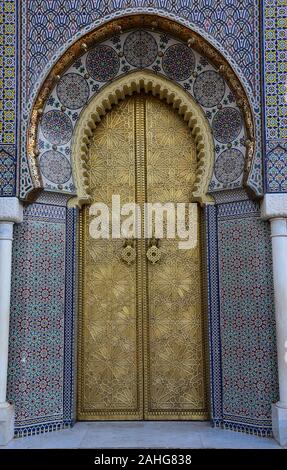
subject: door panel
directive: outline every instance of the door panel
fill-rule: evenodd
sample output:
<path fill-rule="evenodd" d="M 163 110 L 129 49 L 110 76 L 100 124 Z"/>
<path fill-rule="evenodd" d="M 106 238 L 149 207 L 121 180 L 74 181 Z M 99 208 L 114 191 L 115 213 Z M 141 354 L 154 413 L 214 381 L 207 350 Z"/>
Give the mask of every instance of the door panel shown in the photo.
<path fill-rule="evenodd" d="M 80 226 L 82 230 L 80 259 L 81 275 L 80 319 L 79 332 L 79 375 L 78 398 L 78 418 L 84 420 L 107 419 L 143 419 L 142 379 L 143 375 L 141 309 L 141 291 L 138 287 L 138 275 L 141 271 L 141 256 L 137 256 L 136 264 L 126 265 L 120 257 L 123 240 L 99 240 L 91 238 L 89 234 L 89 206 L 82 209 Z M 112 194 L 119 194 L 122 203 L 133 202 L 136 194 L 135 125 L 135 102 L 132 98 L 122 102 L 102 119 L 93 136 L 89 154 L 90 160 L 90 180 L 92 200 L 105 203 L 110 207 Z"/>
<path fill-rule="evenodd" d="M 145 255 L 152 241 L 141 238 L 135 244 L 137 254 L 135 263 L 129 265 L 124 263 L 120 255 L 124 240 L 94 240 L 89 235 L 89 207 L 81 211 L 80 257 L 81 281 L 80 289 L 78 418 L 83 419 L 203 419 L 208 418 L 205 386 L 201 272 L 200 232 L 198 223 L 198 241 L 195 249 L 183 250 L 178 249 L 178 240 L 160 240 L 161 258 L 157 264 L 151 264 Z M 185 122 L 169 105 L 149 95 L 136 95 L 120 103 L 105 116 L 95 130 L 90 151 L 90 179 L 93 201 L 105 202 L 110 208 L 112 194 L 121 195 L 121 203 L 136 201 L 143 208 L 144 202 L 189 202 L 195 176 L 196 162 L 196 148 L 191 132 Z M 142 236 L 143 232 L 143 213 L 142 209 Z"/>
<path fill-rule="evenodd" d="M 147 263 L 147 289 L 148 295 L 147 314 L 144 318 L 145 326 L 145 419 L 203 419 L 208 418 L 205 393 L 204 354 L 203 348 L 202 299 L 199 230 L 198 226 L 198 243 L 194 249 L 183 250 L 178 248 L 178 239 L 163 239 L 159 241 L 159 247 L 162 252 L 161 260 L 155 264 Z M 152 202 L 181 202 L 188 203 L 194 182 L 196 167 L 196 149 L 190 130 L 178 113 L 156 98 L 148 97 L 146 101 L 146 125 L 147 201 Z"/>

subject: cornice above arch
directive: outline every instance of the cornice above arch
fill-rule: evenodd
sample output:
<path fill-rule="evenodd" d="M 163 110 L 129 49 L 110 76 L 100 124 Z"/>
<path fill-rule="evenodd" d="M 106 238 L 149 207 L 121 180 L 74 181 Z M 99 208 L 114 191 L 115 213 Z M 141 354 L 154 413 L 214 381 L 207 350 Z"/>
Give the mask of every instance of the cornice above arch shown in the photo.
<path fill-rule="evenodd" d="M 186 122 L 192 133 L 196 144 L 197 154 L 197 171 L 191 200 L 200 202 L 201 204 L 213 202 L 212 197 L 207 194 L 210 180 L 212 176 L 214 161 L 214 149 L 212 133 L 209 125 L 200 106 L 174 82 L 145 70 L 146 71 L 137 71 L 121 77 L 101 90 L 91 101 L 82 112 L 75 129 L 72 144 L 72 164 L 77 197 L 70 200 L 70 205 L 81 206 L 90 202 L 89 174 L 89 162 L 88 157 L 89 141 L 102 117 L 116 104 L 127 96 L 141 92 L 150 93 L 171 105 Z"/>

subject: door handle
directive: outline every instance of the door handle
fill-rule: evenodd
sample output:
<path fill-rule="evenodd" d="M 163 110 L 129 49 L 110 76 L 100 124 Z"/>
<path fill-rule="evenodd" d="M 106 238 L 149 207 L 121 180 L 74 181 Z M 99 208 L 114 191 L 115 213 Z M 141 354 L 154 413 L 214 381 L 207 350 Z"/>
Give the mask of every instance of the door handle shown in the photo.
<path fill-rule="evenodd" d="M 152 237 L 150 244 L 150 245 L 146 253 L 146 256 L 149 261 L 153 264 L 155 264 L 160 260 L 161 256 L 162 253 L 160 248 L 159 247 L 159 239 L 153 238 Z"/>
<path fill-rule="evenodd" d="M 129 265 L 133 263 L 135 261 L 136 257 L 136 250 L 134 246 L 134 244 L 135 244 L 133 239 L 126 239 L 120 253 L 120 255 L 123 261 Z"/>

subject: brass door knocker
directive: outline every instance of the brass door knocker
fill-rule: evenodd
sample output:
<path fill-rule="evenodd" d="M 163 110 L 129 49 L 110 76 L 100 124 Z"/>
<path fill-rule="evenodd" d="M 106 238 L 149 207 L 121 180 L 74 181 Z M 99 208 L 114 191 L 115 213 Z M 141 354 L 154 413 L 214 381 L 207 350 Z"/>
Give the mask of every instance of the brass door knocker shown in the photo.
<path fill-rule="evenodd" d="M 135 243 L 133 239 L 126 239 L 124 243 L 124 245 L 121 251 L 120 255 L 123 261 L 127 263 L 129 265 L 133 263 L 135 261 L 136 257 L 136 250 L 134 246 Z"/>
<path fill-rule="evenodd" d="M 150 245 L 146 253 L 146 255 L 149 261 L 153 264 L 157 263 L 160 260 L 161 256 L 162 253 L 160 248 L 159 247 L 159 239 L 157 239 L 153 237 L 150 242 Z"/>

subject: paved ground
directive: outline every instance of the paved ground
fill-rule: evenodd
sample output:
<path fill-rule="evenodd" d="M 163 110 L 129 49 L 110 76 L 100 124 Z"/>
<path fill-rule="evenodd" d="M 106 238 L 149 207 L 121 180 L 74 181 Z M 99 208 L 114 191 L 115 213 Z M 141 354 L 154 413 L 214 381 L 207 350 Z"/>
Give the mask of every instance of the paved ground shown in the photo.
<path fill-rule="evenodd" d="M 197 422 L 92 422 L 78 422 L 73 428 L 41 435 L 15 439 L 0 449 L 25 449 L 74 448 L 177 448 L 211 448 L 269 449 L 281 448 L 274 439 L 258 437 L 226 430 L 211 428 L 209 423 Z"/>

